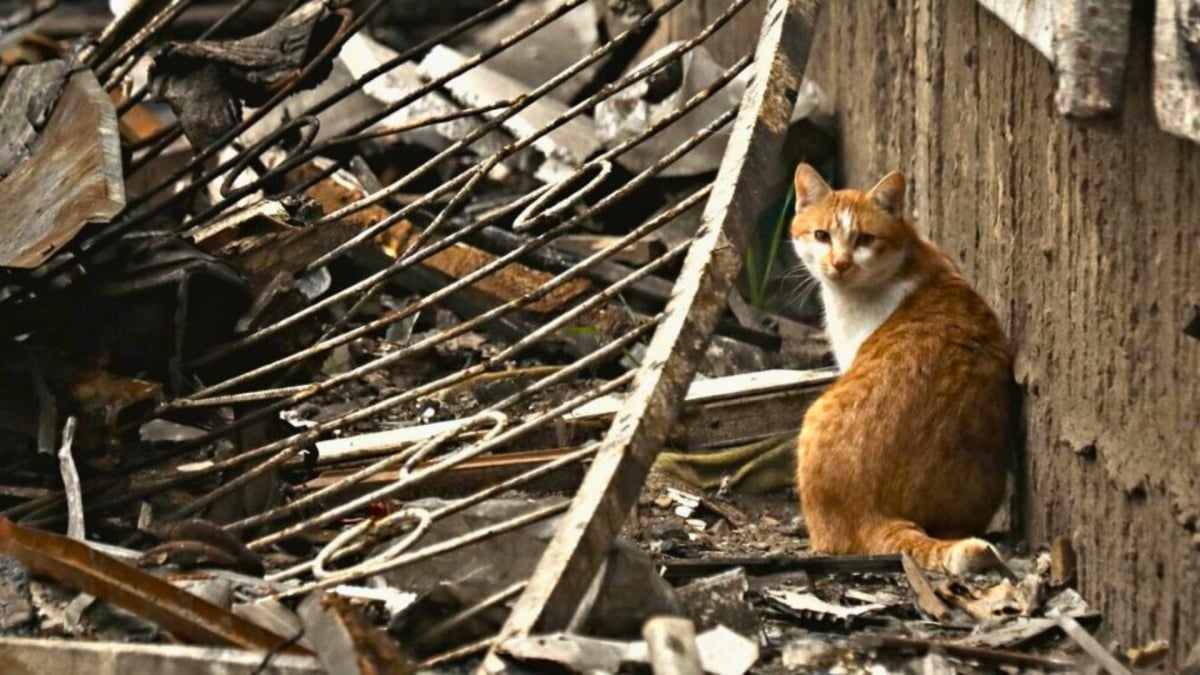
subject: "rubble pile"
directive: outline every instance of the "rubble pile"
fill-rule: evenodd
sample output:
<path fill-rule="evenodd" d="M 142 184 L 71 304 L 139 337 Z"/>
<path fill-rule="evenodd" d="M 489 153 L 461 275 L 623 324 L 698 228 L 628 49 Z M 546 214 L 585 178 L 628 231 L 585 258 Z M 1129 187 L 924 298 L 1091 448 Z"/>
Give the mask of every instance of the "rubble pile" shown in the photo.
<path fill-rule="evenodd" d="M 33 1 L 0 6 L 0 195 L 10 216 L 0 235 L 0 459 L 0 661 L 6 671 L 380 673 L 558 666 L 569 670 L 742 673 L 801 668 L 850 672 L 893 668 L 1058 670 L 1091 658 L 1112 669 L 1161 659 L 1161 644 L 1114 656 L 1087 634 L 1100 619 L 1071 588 L 1063 551 L 1012 562 L 1011 576 L 960 580 L 931 577 L 898 558 L 834 559 L 810 555 L 788 486 L 789 439 L 805 407 L 833 377 L 811 294 L 781 244 L 791 207 L 787 184 L 737 164 L 768 140 L 787 162 L 760 164 L 774 174 L 802 159 L 831 171 L 835 144 L 820 88 L 808 80 L 784 92 L 795 62 L 795 11 L 734 63 L 717 63 L 704 43 L 752 2 L 736 0 L 699 33 L 680 40 L 668 24 L 694 1 L 452 0 L 441 3 L 321 0 L 76 2 Z M 614 430 L 653 428 L 664 451 L 621 538 L 595 534 L 558 570 L 554 550 L 593 526 L 615 530 L 624 514 L 578 516 L 590 500 L 618 512 L 638 494 L 648 463 L 626 476 Z M 710 324 L 689 347 L 655 355 L 659 334 Z M 523 631 L 520 602 L 563 615 Z M 736 256 L 742 272 L 727 275 L 705 296 L 719 256 Z M 739 451 L 739 470 L 704 464 L 705 450 Z M 716 245 L 733 220 L 754 236 Z M 652 403 L 631 412 L 639 384 L 653 388 Z M 768 108 L 784 105 L 786 125 L 768 124 Z"/>

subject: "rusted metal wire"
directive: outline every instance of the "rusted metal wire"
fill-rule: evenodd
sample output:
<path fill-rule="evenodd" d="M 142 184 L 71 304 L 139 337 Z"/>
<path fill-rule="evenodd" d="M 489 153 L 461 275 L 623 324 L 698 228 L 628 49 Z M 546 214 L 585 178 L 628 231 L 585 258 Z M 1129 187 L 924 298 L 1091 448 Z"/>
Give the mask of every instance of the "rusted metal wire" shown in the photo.
<path fill-rule="evenodd" d="M 624 187 L 584 212 L 487 266 L 413 305 L 334 339 L 223 383 L 208 387 L 182 400 L 189 401 L 216 393 L 279 368 L 321 353 L 371 331 L 380 329 L 430 305 L 471 284 L 529 251 L 552 240 L 555 235 L 568 230 L 589 217 L 616 203 L 725 124 L 733 116 L 731 111 Z M 617 146 L 581 168 L 577 175 L 614 158 L 668 125 L 697 106 L 722 87 L 744 67 L 748 61 L 744 59 L 725 72 L 719 81 L 687 102 L 673 115 L 636 137 Z M 434 345 L 437 341 L 431 340 L 390 355 L 376 362 L 319 385 L 294 392 L 288 399 L 259 412 L 260 416 L 294 405 L 333 387 L 384 367 Z M 442 338 L 464 332 L 482 324 L 506 311 L 534 301 L 568 280 L 575 275 L 558 275 L 553 286 L 548 284 L 528 296 L 456 327 L 457 332 Z M 398 260 L 386 271 L 394 273 L 464 239 L 473 229 L 464 228 L 434 245 L 420 250 L 414 255 Z M 291 318 L 308 316 L 338 300 L 344 299 L 383 279 L 383 275 L 377 275 L 378 279 L 369 279 L 347 289 L 344 293 L 314 304 Z M 626 240 L 634 240 L 660 226 L 687 208 L 675 208 L 631 234 Z M 291 324 L 285 319 L 268 329 L 244 338 L 242 344 L 264 337 Z M 399 405 L 429 391 L 423 388 L 397 398 L 392 404 Z M 702 34 L 707 36 L 733 14 L 726 13 Z M 597 262 L 614 253 L 622 241 L 605 255 L 592 256 L 592 260 L 581 264 L 585 270 L 587 264 Z M 221 435 L 236 430 L 236 425 L 220 430 Z M 462 378 L 443 380 L 442 385 L 446 386 Z M 574 114 L 581 112 L 587 106 L 574 106 Z M 215 437 L 204 437 L 197 444 L 212 441 Z M 686 44 L 691 47 L 700 42 L 698 38 Z M 653 72 L 654 68 L 645 68 L 641 72 L 645 74 Z M 690 198 L 684 202 L 685 207 L 696 202 Z M 475 229 L 489 223 L 481 222 Z M 214 472 L 226 467 L 214 467 Z M 676 53 L 686 51 L 680 47 Z M 252 416 L 243 420 L 256 419 Z"/>
<path fill-rule="evenodd" d="M 399 258 L 387 268 L 337 293 L 316 302 L 290 316 L 209 352 L 196 360 L 193 365 L 203 365 L 276 334 L 337 303 L 358 294 L 367 293 L 377 285 L 387 281 L 404 269 L 467 239 L 470 235 L 501 219 L 504 213 L 496 213 L 458 230 L 435 242 Z M 605 209 L 617 205 L 624 198 L 713 134 L 733 117 L 730 111 L 691 138 L 684 144 L 641 173 L 622 188 L 569 220 L 530 240 L 513 252 L 494 261 L 490 267 L 481 269 L 468 281 L 460 281 L 458 286 L 449 286 L 442 292 L 449 294 L 475 282 L 485 274 L 517 260 Z M 642 133 L 624 142 L 582 166 L 571 178 L 579 176 L 599 163 L 613 159 L 660 131 L 709 98 L 746 65 L 742 60 L 724 73 L 717 86 L 707 88 L 681 106 L 679 114 L 668 116 Z M 270 371 L 265 370 L 208 387 L 195 395 L 199 396 L 221 391 L 223 387 L 234 385 Z M 424 306 L 415 306 L 387 317 L 388 323 L 399 321 Z M 417 200 L 396 213 L 407 213 L 419 204 L 432 201 L 432 191 L 425 198 Z M 543 224 L 546 219 L 540 216 L 528 221 L 528 229 Z M 524 205 L 533 200 L 528 195 L 508 206 Z M 674 216 L 684 211 L 672 210 Z M 331 343 L 327 348 L 339 346 Z M 282 366 L 272 365 L 270 370 Z"/>
<path fill-rule="evenodd" d="M 179 407 L 187 407 L 190 403 L 277 369 L 331 349 L 367 332 L 385 327 L 465 287 L 550 241 L 562 232 L 568 231 L 586 218 L 617 204 L 627 195 L 718 130 L 732 118 L 733 110 L 728 112 L 616 192 L 582 213 L 536 238 L 490 265 L 426 298 L 423 302 L 391 314 L 365 326 L 360 330 L 301 352 L 223 383 L 205 388 L 179 401 Z M 682 117 L 728 83 L 749 61 L 743 59 L 724 72 L 716 82 L 681 105 L 678 110 L 644 132 L 604 153 L 580 169 L 579 174 L 597 163 L 613 159 Z M 258 412 L 260 417 L 303 401 L 323 391 L 411 355 L 440 341 L 431 340 L 383 363 L 375 363 L 331 385 L 328 381 L 315 387 L 293 388 L 289 400 Z M 634 230 L 606 252 L 582 263 L 581 270 L 608 257 L 625 245 L 646 235 L 695 205 L 703 195 L 698 192 L 655 219 Z M 491 221 L 482 221 L 474 228 L 463 228 L 439 242 L 393 264 L 386 272 L 402 269 L 465 239 L 467 235 Z M 272 334 L 334 303 L 326 298 L 271 326 L 236 342 L 239 347 Z M 544 286 L 530 295 L 458 327 L 459 334 L 513 309 L 542 297 L 551 289 Z M 341 295 L 331 296 L 337 300 L 345 299 L 384 279 L 384 272 L 346 289 Z M 398 405 L 435 390 L 431 387 L 416 390 L 389 403 Z M 123 495 L 122 501 L 151 494 L 165 485 L 157 485 Z M 236 430 L 239 426 L 231 425 L 197 441 L 199 445 Z M 301 443 L 309 443 L 320 433 L 332 431 L 339 427 L 330 426 L 296 440 Z M 209 471 L 189 476 L 193 480 L 231 467 L 219 462 Z M 12 517 L 29 512 L 23 507 L 5 512 Z M 556 279 L 556 288 L 574 275 L 560 275 Z M 442 381 L 440 386 L 449 386 L 466 376 Z M 171 403 L 158 412 L 165 412 L 176 404 Z M 102 506 L 114 505 L 112 501 L 105 501 Z M 243 456 L 249 460 L 259 455 Z M 247 398 L 260 395 L 251 392 Z M 281 390 L 270 395 L 283 395 Z M 720 21 L 729 20 L 724 14 Z"/>
<path fill-rule="evenodd" d="M 64 250 L 89 251 L 146 221 L 160 205 L 153 210 L 137 209 L 178 181 L 196 170 L 265 116 L 291 92 L 295 84 L 331 56 L 362 22 L 356 19 L 290 83 L 236 127 L 209 147 L 199 152 L 192 161 L 128 204 L 125 210 L 126 217 L 89 239 L 78 240 Z M 327 216 L 325 223 L 343 217 L 377 202 L 402 189 L 445 159 L 464 149 L 487 133 L 495 131 L 508 119 L 556 86 L 613 51 L 621 44 L 647 28 L 684 0 L 668 0 L 636 23 L 550 81 L 530 92 L 502 115 L 495 117 L 386 189 Z M 735 0 L 728 9 L 696 35 L 662 56 L 656 63 L 605 87 L 602 91 L 573 107 L 563 117 L 513 146 L 507 147 L 501 156 L 489 159 L 489 166 L 528 146 L 569 119 L 633 83 L 648 77 L 674 59 L 706 40 L 748 4 L 750 0 Z M 524 39 L 585 0 L 566 0 L 563 4 L 533 23 L 472 58 L 351 127 L 348 133 L 357 133 L 428 94 L 456 77 Z M 307 114 L 317 115 L 414 55 L 440 41 L 459 33 L 463 23 L 406 51 L 311 107 Z M 207 171 L 170 199 L 180 199 L 225 172 L 235 160 L 230 159 Z M 478 168 L 463 173 L 425 196 L 431 201 L 466 182 L 468 190 L 476 185 L 470 179 L 482 176 Z M 286 173 L 326 148 L 315 147 L 276 168 L 279 173 Z M 414 208 L 427 205 L 426 201 L 419 200 L 396 213 L 390 221 L 371 229 L 373 234 L 392 225 Z M 35 277 L 50 279 L 68 263 L 56 264 L 53 258 Z M 315 262 L 313 267 L 326 263 L 350 247 L 344 244 Z M 0 300 L 0 306 L 22 295 L 16 294 Z M 243 193 L 234 191 L 226 201 L 231 202 Z M 510 4 L 513 0 L 507 0 L 494 9 Z M 417 246 L 424 242 L 419 239 L 412 245 Z"/>
<path fill-rule="evenodd" d="M 470 532 L 391 559 L 379 561 L 368 565 L 329 575 L 322 579 L 277 593 L 273 597 L 282 598 L 306 594 L 313 591 L 331 587 L 365 577 L 383 573 L 485 540 L 495 536 L 516 530 L 565 512 L 570 502 L 564 501 L 557 504 L 532 510 L 527 513 L 474 530 Z"/>
<path fill-rule="evenodd" d="M 328 61 L 353 34 L 362 28 L 363 21 L 351 21 L 303 70 L 265 103 L 206 148 L 198 150 L 192 160 L 143 194 L 127 203 L 123 213 L 124 217 L 92 237 L 75 240 L 39 270 L 32 278 L 42 280 L 41 287 L 89 252 L 114 241 L 122 234 L 144 223 L 161 205 L 151 209 L 137 210 L 181 179 L 188 177 L 266 116 L 293 92 L 298 83 Z M 413 103 L 455 77 L 527 37 L 587 0 L 566 0 L 561 6 L 442 77 L 437 79 L 351 128 L 356 132 Z M 416 55 L 517 4 L 521 0 L 502 0 L 493 7 L 399 54 L 349 85 L 344 87 L 310 108 L 308 114 L 317 115 Z M 193 180 L 190 186 L 172 196 L 171 201 L 186 197 L 227 170 L 234 160 L 228 160 Z M 0 299 L 0 305 L 21 298 L 22 294 L 18 293 Z M 631 29 L 612 39 L 618 43 L 633 33 Z M 683 0 L 669 0 L 668 9 Z M 56 263 L 56 258 L 76 258 Z M 154 149 L 160 152 L 166 148 L 165 144 Z M 371 8 L 380 6 L 377 0 Z M 492 128 L 499 128 L 498 121 Z"/>
<path fill-rule="evenodd" d="M 631 506 L 680 409 L 681 401 L 696 371 L 702 347 L 714 328 L 734 281 L 752 226 L 769 208 L 767 192 L 762 185 L 786 184 L 786 172 L 777 152 L 783 143 L 812 42 L 820 0 L 773 0 L 769 5 L 756 55 L 754 76 L 746 92 L 693 248 L 689 252 L 660 326 L 647 349 L 648 362 L 611 423 L 594 463 L 509 617 L 482 668 L 493 671 L 502 665 L 495 646 L 506 638 L 530 634 L 534 630 L 563 630 L 570 624 L 606 554 L 605 545 L 612 540 Z"/>
<path fill-rule="evenodd" d="M 448 517 L 597 456 L 601 432 L 593 428 L 552 459 L 426 510 L 403 503 L 401 495 L 481 456 L 505 451 L 551 432 L 582 405 L 606 396 L 626 394 L 639 376 L 639 365 L 613 365 L 664 324 L 663 306 L 628 307 L 624 298 L 651 280 L 664 281 L 681 262 L 691 242 L 675 243 L 640 266 L 619 266 L 615 258 L 704 203 L 714 192 L 711 182 L 696 181 L 688 195 L 628 228 L 590 255 L 565 255 L 555 244 L 599 217 L 615 212 L 701 143 L 728 130 L 738 111 L 728 109 L 640 171 L 617 170 L 620 161 L 717 95 L 752 65 L 749 53 L 722 71 L 717 79 L 636 135 L 598 151 L 551 181 L 478 209 L 491 169 L 538 145 L 547 135 L 677 61 L 710 38 L 753 0 L 735 0 L 699 32 L 660 51 L 655 59 L 596 89 L 529 133 L 513 134 L 504 124 L 647 31 L 687 0 L 667 0 L 552 78 L 509 100 L 470 106 L 381 128 L 381 121 L 409 107 L 571 12 L 589 0 L 564 0 L 541 17 L 335 135 L 317 141 L 321 114 L 404 63 L 517 5 L 520 0 L 504 0 L 386 61 L 249 142 L 249 133 L 291 94 L 298 82 L 331 59 L 381 3 L 374 0 L 360 16 L 343 15 L 341 30 L 292 80 L 230 130 L 133 200 L 117 220 L 81 238 L 4 299 L 0 307 L 36 302 L 41 288 L 90 274 L 88 261 L 148 222 L 161 209 L 178 207 L 203 189 L 219 186 L 215 201 L 175 227 L 174 232 L 193 234 L 233 213 L 269 185 L 288 187 L 270 200 L 300 195 L 334 176 L 343 177 L 356 145 L 455 120 L 472 119 L 473 128 L 386 185 L 367 185 L 352 202 L 322 215 L 310 227 L 333 225 L 375 206 L 384 213 L 315 258 L 305 269 L 316 271 L 420 214 L 412 237 L 379 269 L 276 320 L 184 359 L 182 371 L 195 374 L 314 320 L 321 324 L 316 336 L 281 356 L 194 386 L 135 421 L 236 406 L 237 416 L 162 456 L 122 469 L 127 473 L 153 465 L 162 475 L 110 491 L 128 477 L 118 471 L 83 485 L 88 514 L 118 509 L 176 487 L 198 490 L 192 499 L 156 516 L 159 522 L 194 516 L 255 481 L 281 470 L 300 470 L 300 455 L 315 445 L 394 415 L 411 424 L 420 421 L 401 414 L 407 407 L 507 367 L 603 310 L 623 312 L 622 328 L 579 355 L 563 359 L 495 402 L 457 401 L 452 425 L 393 447 L 337 457 L 347 475 L 318 489 L 294 492 L 286 502 L 225 524 L 258 552 L 321 531 L 337 531 L 319 553 L 268 575 L 279 597 L 295 596 L 397 569 L 564 513 L 568 502 L 553 503 L 434 544 L 425 543 L 428 533 Z M 538 317 L 539 323 L 461 370 L 433 374 L 282 437 L 272 437 L 187 472 L 165 468 L 189 453 L 209 452 L 241 429 L 329 396 L 350 396 L 347 390 L 497 321 L 515 318 L 562 289 L 585 281 L 586 292 Z M 518 264 L 540 273 L 538 284 L 333 374 L 295 384 L 301 366 L 450 302 Z M 437 256 L 466 245 L 489 253 L 488 261 L 377 315 L 361 317 L 369 299 L 404 288 L 397 281 Z M 119 47 L 102 36 L 90 62 L 113 85 L 124 82 L 136 63 L 191 2 L 174 0 Z M 431 642 L 486 610 L 506 604 L 527 588 L 523 581 L 501 589 L 427 630 L 417 639 Z M 3 512 L 42 526 L 62 520 L 63 496 L 52 494 Z M 181 136 L 172 125 L 140 144 L 131 166 L 145 168 Z M 513 139 L 468 165 L 446 166 L 474 155 L 476 142 L 498 132 Z M 346 524 L 378 502 L 402 502 L 393 514 Z M 126 112 L 149 96 L 146 87 L 134 91 L 119 107 Z M 433 660 L 490 647 L 491 639 L 449 651 Z M 399 476 L 382 487 L 362 485 L 387 470 Z M 445 180 L 430 190 L 416 188 L 440 169 Z M 391 543 L 376 549 L 375 536 L 392 537 Z M 229 24 L 223 21 L 205 31 L 204 38 Z M 246 11 L 252 0 L 242 0 L 233 15 Z M 502 242 L 494 251 L 479 243 Z"/>
<path fill-rule="evenodd" d="M 553 461 L 496 484 L 469 496 L 454 501 L 431 515 L 431 519 L 435 520 L 443 518 L 516 488 L 569 465 L 589 458 L 595 454 L 597 446 L 591 445 L 563 456 Z M 292 578 L 306 572 L 311 566 L 312 562 L 306 562 L 278 572 L 270 576 L 272 581 Z M 353 545 L 335 553 L 331 557 L 334 561 L 359 552 L 361 548 Z M 263 543 L 259 540 L 251 543 L 255 546 L 265 546 L 271 542 Z"/>

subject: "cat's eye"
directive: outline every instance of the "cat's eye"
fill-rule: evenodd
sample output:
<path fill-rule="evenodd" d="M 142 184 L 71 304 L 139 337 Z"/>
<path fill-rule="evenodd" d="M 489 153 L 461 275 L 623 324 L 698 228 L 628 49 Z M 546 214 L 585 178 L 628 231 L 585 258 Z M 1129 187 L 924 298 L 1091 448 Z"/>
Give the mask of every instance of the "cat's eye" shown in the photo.
<path fill-rule="evenodd" d="M 829 231 L 824 230 L 816 230 L 813 232 L 813 236 L 816 241 L 820 243 L 829 243 L 830 239 Z"/>
<path fill-rule="evenodd" d="M 875 241 L 875 236 L 868 233 L 859 233 L 856 238 L 855 245 L 862 247 L 871 245 Z"/>

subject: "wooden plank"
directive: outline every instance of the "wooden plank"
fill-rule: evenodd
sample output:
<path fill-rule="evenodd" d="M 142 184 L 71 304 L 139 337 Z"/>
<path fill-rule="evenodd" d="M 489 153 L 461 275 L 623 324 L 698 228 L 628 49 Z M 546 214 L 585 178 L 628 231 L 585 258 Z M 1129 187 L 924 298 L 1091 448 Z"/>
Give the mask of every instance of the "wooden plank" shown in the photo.
<path fill-rule="evenodd" d="M 749 396 L 686 407 L 681 411 L 677 425 L 672 429 L 668 446 L 691 450 L 701 450 L 739 445 L 786 433 L 796 433 L 807 409 L 824 390 L 832 379 L 821 384 L 805 385 L 760 396 Z"/>
<path fill-rule="evenodd" d="M 528 294 L 551 280 L 554 275 L 513 262 L 475 282 L 470 287 L 496 303 L 507 302 Z M 495 261 L 499 256 L 466 244 L 458 243 L 423 260 L 419 265 L 437 272 L 452 280 L 457 280 Z M 347 174 L 339 172 L 307 189 L 307 194 L 323 206 L 327 214 L 336 211 L 367 196 L 367 191 Z M 423 231 L 417 223 L 404 219 L 374 237 L 375 242 L 390 262 L 400 256 Z M 576 278 L 526 307 L 527 311 L 541 313 L 558 311 L 593 288 L 591 282 Z M 372 205 L 345 217 L 343 222 L 365 230 L 393 214 L 382 206 Z M 319 168 L 314 162 L 292 173 L 299 179 L 305 179 Z M 303 261 L 306 265 L 319 256 L 314 255 Z M 313 226 L 310 230 L 319 230 L 329 226 Z"/>
<path fill-rule="evenodd" d="M 66 673 L 86 673 L 90 675 L 122 675 L 126 673 L 155 673 L 161 675 L 207 675 L 218 672 L 228 675 L 250 675 L 261 671 L 278 675 L 319 675 L 325 672 L 315 657 L 292 654 L 277 654 L 271 657 L 267 668 L 261 669 L 267 653 L 225 648 L 121 643 L 3 637 L 0 641 L 0 672 L 34 675 L 60 675 Z"/>
<path fill-rule="evenodd" d="M 731 556 L 716 558 L 682 559 L 658 558 L 655 563 L 662 569 L 663 577 L 673 582 L 706 577 L 736 568 L 742 568 L 749 576 L 763 576 L 794 572 L 803 572 L 810 575 L 858 574 L 875 573 L 894 573 L 902 571 L 901 556 L 894 554 L 874 555 L 845 555 L 829 556 L 817 555 L 795 556 L 778 555 L 758 556 Z"/>
<path fill-rule="evenodd" d="M 13 168 L 29 157 L 38 137 L 38 131 L 35 124 L 52 109 L 66 78 L 67 68 L 65 61 L 53 60 L 40 63 L 14 66 L 7 74 L 0 88 L 0 177 L 7 176 Z"/>
<path fill-rule="evenodd" d="M 698 381 L 689 386 L 680 420 L 685 436 L 675 435 L 673 440 L 682 441 L 690 448 L 711 446 L 751 437 L 760 437 L 783 430 L 776 427 L 780 422 L 791 428 L 798 428 L 806 404 L 837 377 L 836 368 L 811 370 L 769 370 Z M 316 444 L 320 463 L 324 464 L 377 451 L 381 453 L 467 427 L 468 419 L 457 419 L 321 441 Z M 563 419 L 568 428 L 591 429 L 598 424 L 610 422 L 625 400 L 624 396 L 603 396 L 590 402 L 565 415 Z M 783 419 L 763 415 L 764 406 L 782 407 Z"/>
<path fill-rule="evenodd" d="M 694 406 L 788 391 L 798 387 L 818 386 L 827 384 L 837 377 L 836 368 L 809 370 L 774 369 L 695 381 L 689 385 L 683 403 Z M 564 416 L 565 420 L 593 418 L 617 413 L 627 397 L 620 395 L 610 395 L 595 399 Z"/>
<path fill-rule="evenodd" d="M 92 72 L 76 71 L 67 80 L 45 128 L 36 142 L 32 156 L 19 164 L 0 183 L 0 202 L 6 205 L 6 227 L 0 230 L 0 266 L 28 269 L 37 267 L 73 238 L 88 223 L 109 222 L 125 205 L 124 183 L 117 124 L 114 106 Z"/>
<path fill-rule="evenodd" d="M 72 539 L 14 524 L 6 518 L 0 518 L 0 552 L 16 559 L 32 573 L 48 576 L 60 583 L 108 602 L 153 623 L 181 639 L 196 642 L 216 642 L 247 649 L 269 648 L 291 653 L 308 654 L 309 650 L 295 644 L 289 644 L 290 640 L 258 626 L 200 597 L 182 590 L 157 577 Z"/>
<path fill-rule="evenodd" d="M 737 274 L 751 226 L 771 201 L 770 187 L 781 184 L 790 171 L 789 161 L 779 156 L 811 44 L 819 4 L 818 0 L 774 0 L 768 10 L 756 55 L 753 81 L 746 91 L 695 240 L 691 246 L 662 321 L 651 342 L 631 392 L 614 419 L 590 471 L 481 668 L 484 673 L 505 670 L 497 649 L 508 637 L 566 628 L 601 564 L 611 541 L 639 494 L 643 481 L 673 422 Z"/>
<path fill-rule="evenodd" d="M 946 621 L 951 615 L 951 609 L 941 598 L 937 596 L 924 572 L 909 555 L 905 554 L 902 557 L 902 564 L 910 586 L 915 596 L 916 605 L 926 614 L 941 622 Z"/>

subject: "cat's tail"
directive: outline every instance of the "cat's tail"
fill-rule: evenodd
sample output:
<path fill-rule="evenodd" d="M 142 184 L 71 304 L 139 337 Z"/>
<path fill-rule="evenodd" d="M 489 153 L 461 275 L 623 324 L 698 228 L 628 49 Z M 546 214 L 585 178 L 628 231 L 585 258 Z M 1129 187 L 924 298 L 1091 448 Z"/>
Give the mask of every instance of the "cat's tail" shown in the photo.
<path fill-rule="evenodd" d="M 873 553 L 903 553 L 909 555 L 923 568 L 939 572 L 957 575 L 969 572 L 984 572 L 1003 566 L 1003 562 L 997 551 L 990 543 L 978 538 L 968 538 L 949 540 L 933 538 L 912 522 L 897 519 L 882 522 L 869 529 L 863 538 L 867 548 Z"/>

